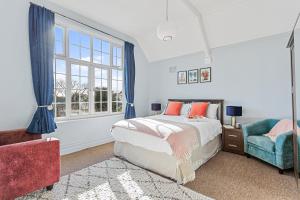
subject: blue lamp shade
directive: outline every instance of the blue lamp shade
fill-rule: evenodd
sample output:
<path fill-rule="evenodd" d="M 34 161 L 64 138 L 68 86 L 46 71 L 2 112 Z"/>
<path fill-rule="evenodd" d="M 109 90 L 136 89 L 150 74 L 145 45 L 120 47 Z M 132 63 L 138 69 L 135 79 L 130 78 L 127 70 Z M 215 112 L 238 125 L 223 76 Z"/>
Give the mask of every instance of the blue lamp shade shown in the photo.
<path fill-rule="evenodd" d="M 151 110 L 154 111 L 161 111 L 161 104 L 159 103 L 152 103 L 151 106 Z"/>
<path fill-rule="evenodd" d="M 229 116 L 242 116 L 242 106 L 227 106 L 226 109 L 226 115 Z"/>

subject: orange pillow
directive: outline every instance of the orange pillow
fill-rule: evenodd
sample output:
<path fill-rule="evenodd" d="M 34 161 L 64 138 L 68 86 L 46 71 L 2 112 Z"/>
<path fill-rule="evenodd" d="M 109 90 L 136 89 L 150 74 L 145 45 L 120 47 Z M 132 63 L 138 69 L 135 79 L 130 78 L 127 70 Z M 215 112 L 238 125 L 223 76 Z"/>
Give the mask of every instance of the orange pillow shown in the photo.
<path fill-rule="evenodd" d="M 199 103 L 192 103 L 192 104 L 188 117 L 191 118 L 195 118 L 196 116 L 201 117 L 206 117 L 207 109 L 209 105 L 209 103 L 207 102 L 201 102 Z"/>
<path fill-rule="evenodd" d="M 167 108 L 164 114 L 167 115 L 180 115 L 181 108 L 183 104 L 182 102 L 174 102 L 172 101 L 168 103 Z"/>

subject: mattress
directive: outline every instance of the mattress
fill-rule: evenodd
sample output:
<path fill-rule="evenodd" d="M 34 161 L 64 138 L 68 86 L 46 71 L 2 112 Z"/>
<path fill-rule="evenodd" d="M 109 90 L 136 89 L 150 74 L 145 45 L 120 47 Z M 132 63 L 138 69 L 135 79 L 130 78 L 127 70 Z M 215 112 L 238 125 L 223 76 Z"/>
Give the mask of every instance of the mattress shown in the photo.
<path fill-rule="evenodd" d="M 120 127 L 116 127 L 110 131 L 116 141 L 126 143 L 156 152 L 165 153 L 169 155 L 173 155 L 172 150 L 168 142 L 158 137 L 153 136 L 148 134 L 138 134 L 134 131 L 124 128 Z M 160 115 L 151 116 L 146 118 L 155 119 L 159 119 L 172 121 L 182 123 L 186 123 L 194 126 L 198 130 L 200 142 L 200 147 L 205 145 L 212 140 L 222 133 L 222 126 L 219 120 L 215 119 L 210 119 L 206 118 L 194 120 L 190 120 L 183 116 L 174 116 Z"/>

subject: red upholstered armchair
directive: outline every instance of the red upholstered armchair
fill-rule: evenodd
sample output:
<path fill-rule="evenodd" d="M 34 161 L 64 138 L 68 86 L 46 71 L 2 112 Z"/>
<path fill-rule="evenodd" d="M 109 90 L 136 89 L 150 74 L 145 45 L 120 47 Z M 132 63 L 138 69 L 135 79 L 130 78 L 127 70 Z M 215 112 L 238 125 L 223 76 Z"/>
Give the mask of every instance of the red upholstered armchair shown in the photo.
<path fill-rule="evenodd" d="M 41 135 L 37 134 L 28 134 L 25 130 L 21 129 L 20 130 L 6 131 L 0 131 L 0 200 L 10 200 L 15 198 L 45 187 L 49 190 L 52 190 L 53 184 L 59 181 L 60 173 L 60 161 L 59 140 L 55 139 L 56 138 L 41 139 Z"/>

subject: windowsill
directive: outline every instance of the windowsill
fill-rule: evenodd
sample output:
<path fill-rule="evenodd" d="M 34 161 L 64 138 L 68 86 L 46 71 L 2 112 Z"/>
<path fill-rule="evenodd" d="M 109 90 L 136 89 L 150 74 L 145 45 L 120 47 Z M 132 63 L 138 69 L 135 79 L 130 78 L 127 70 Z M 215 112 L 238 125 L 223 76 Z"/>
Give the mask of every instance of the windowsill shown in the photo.
<path fill-rule="evenodd" d="M 63 118 L 55 119 L 55 122 L 58 124 L 70 122 L 75 121 L 87 120 L 89 119 L 98 118 L 114 116 L 118 116 L 123 115 L 123 117 L 125 113 L 124 112 L 118 113 L 112 113 L 97 115 L 92 115 L 80 116 L 76 116 L 68 118 Z"/>

